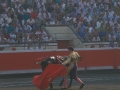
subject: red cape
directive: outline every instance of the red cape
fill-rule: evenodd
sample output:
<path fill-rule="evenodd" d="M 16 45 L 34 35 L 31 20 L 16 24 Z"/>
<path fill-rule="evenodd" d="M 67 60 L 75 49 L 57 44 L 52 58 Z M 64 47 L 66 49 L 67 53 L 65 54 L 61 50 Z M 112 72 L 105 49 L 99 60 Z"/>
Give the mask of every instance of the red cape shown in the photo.
<path fill-rule="evenodd" d="M 47 89 L 50 84 L 51 84 L 54 79 L 60 76 L 64 76 L 67 72 L 66 70 L 66 66 L 62 66 L 57 64 L 49 64 L 46 68 L 42 73 L 43 74 L 34 76 L 32 81 L 35 86 L 41 90 L 43 90 Z"/>

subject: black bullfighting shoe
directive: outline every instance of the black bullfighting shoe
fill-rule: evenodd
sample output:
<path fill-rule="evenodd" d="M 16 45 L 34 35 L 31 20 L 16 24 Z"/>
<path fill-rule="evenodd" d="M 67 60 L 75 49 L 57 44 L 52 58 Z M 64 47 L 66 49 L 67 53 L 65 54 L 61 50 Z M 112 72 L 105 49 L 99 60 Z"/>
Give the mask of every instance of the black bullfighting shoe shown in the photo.
<path fill-rule="evenodd" d="M 79 89 L 80 90 L 84 87 L 84 83 L 82 83 Z"/>

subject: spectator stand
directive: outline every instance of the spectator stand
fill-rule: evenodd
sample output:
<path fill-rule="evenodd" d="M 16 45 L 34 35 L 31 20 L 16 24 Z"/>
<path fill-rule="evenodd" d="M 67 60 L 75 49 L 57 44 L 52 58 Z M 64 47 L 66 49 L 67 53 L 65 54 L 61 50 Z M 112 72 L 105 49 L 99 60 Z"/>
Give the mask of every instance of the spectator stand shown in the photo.
<path fill-rule="evenodd" d="M 57 42 L 60 41 L 67 41 L 68 43 L 68 45 L 74 45 L 75 47 L 79 47 L 79 48 L 84 46 L 81 45 L 83 45 L 80 39 L 81 39 L 78 35 L 73 29 L 70 25 L 48 25 L 43 28 L 47 28 L 46 29 Z M 64 43 L 60 42 L 62 43 L 60 44 L 66 44 Z M 66 49 L 68 47 L 67 45 Z"/>
<path fill-rule="evenodd" d="M 35 40 L 34 36 L 31 41 L 29 37 L 29 35 L 34 33 L 35 34 L 37 30 L 37 27 L 53 25 L 67 25 L 65 24 L 71 25 L 69 26 L 75 29 L 73 29 L 80 37 L 84 44 L 85 43 L 91 43 L 95 42 L 94 44 L 98 42 L 104 42 L 101 44 L 106 44 L 108 41 L 108 45 L 111 41 L 115 42 L 119 42 L 120 40 L 120 11 L 119 13 L 120 7 L 120 1 L 118 0 L 30 0 L 27 2 L 28 0 L 0 0 L 0 2 L 5 1 L 4 3 L 0 3 L 0 31 L 3 35 L 0 35 L 0 43 L 4 42 L 11 43 L 14 39 L 15 43 L 19 43 L 21 39 L 22 43 L 28 43 L 33 40 Z M 33 22 L 31 25 L 31 22 L 27 22 L 32 16 Z M 10 32 L 14 31 L 14 36 L 13 40 L 10 39 L 13 33 Z M 10 5 L 7 4 L 11 1 Z M 2 42 L 1 42 L 1 38 L 2 38 Z M 22 36 L 21 34 L 22 31 Z M 9 41 L 11 42 L 7 42 L 8 41 Z"/>

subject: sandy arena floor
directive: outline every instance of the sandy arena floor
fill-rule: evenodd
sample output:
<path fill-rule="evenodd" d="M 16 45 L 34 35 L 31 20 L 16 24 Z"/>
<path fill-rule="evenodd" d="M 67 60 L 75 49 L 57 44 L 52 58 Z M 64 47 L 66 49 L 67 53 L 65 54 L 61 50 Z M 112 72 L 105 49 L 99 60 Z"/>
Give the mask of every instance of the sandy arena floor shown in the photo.
<path fill-rule="evenodd" d="M 108 85 L 110 86 L 106 85 L 88 85 L 84 86 L 85 87 L 81 90 L 120 90 L 120 85 Z M 19 87 L 15 88 L 16 87 L 12 88 L 0 88 L 0 90 L 40 90 L 34 87 L 21 87 L 17 88 Z M 74 86 L 70 89 L 66 89 L 69 90 L 79 90 L 79 87 L 76 86 L 75 88 Z M 60 88 L 56 87 L 54 87 L 56 88 L 51 90 L 62 90 Z M 46 89 L 49 90 L 51 89 Z"/>

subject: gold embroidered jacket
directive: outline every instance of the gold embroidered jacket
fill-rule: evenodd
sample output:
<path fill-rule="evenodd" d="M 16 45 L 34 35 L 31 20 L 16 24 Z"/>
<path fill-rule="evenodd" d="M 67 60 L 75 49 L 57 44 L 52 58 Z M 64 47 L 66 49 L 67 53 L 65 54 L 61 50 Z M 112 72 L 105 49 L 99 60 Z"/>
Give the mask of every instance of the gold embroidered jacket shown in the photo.
<path fill-rule="evenodd" d="M 71 52 L 66 61 L 65 61 L 61 64 L 66 65 L 68 63 L 73 63 L 78 62 L 78 61 L 80 57 L 80 55 L 76 52 L 72 51 L 74 52 Z"/>

